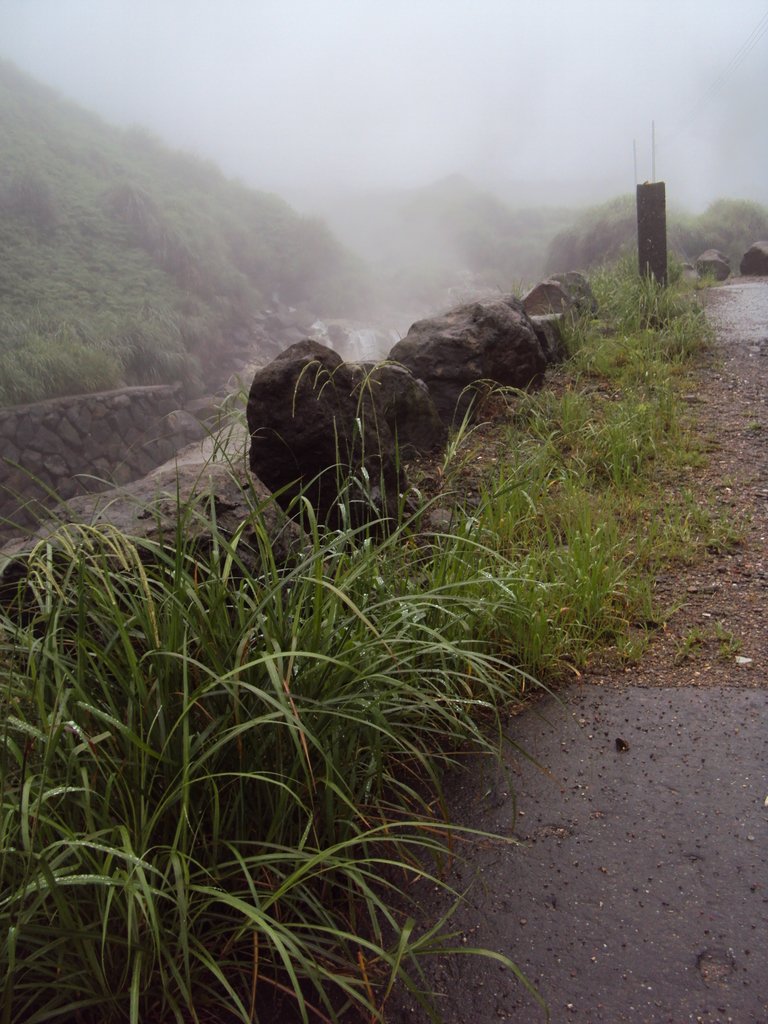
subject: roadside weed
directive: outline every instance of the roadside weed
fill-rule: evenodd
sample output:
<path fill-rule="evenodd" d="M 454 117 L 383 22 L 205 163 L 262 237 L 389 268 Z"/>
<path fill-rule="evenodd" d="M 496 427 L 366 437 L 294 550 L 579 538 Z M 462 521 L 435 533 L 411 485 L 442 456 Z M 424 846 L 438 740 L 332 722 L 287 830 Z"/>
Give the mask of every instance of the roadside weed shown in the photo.
<path fill-rule="evenodd" d="M 706 629 L 699 627 L 692 627 L 681 639 L 678 643 L 674 658 L 675 664 L 680 664 L 701 652 L 707 639 Z"/>
<path fill-rule="evenodd" d="M 718 642 L 719 648 L 719 656 L 728 661 L 741 652 L 741 642 L 735 635 L 732 630 L 728 629 L 722 622 L 716 621 L 713 627 L 714 638 Z"/>

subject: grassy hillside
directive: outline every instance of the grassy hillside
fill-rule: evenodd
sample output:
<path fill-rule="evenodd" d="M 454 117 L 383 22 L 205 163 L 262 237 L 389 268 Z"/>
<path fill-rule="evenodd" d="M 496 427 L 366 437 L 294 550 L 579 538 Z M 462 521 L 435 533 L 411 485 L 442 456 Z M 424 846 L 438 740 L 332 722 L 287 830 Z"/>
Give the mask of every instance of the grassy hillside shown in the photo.
<path fill-rule="evenodd" d="M 360 299 L 362 275 L 358 265 L 319 220 L 301 217 L 277 196 L 256 192 L 226 179 L 214 165 L 169 149 L 142 131 L 115 129 L 26 77 L 9 64 L 0 61 L 0 335 L 0 405 L 32 400 L 52 394 L 181 379 L 191 383 L 215 367 L 232 331 L 248 324 L 250 314 L 277 294 L 282 301 L 337 315 L 352 313 Z"/>
<path fill-rule="evenodd" d="M 738 272 L 739 263 L 745 251 L 757 240 L 768 237 L 768 209 L 755 202 L 742 200 L 717 199 L 700 215 L 686 214 L 673 209 L 668 211 L 668 243 L 670 251 L 685 261 L 694 261 L 705 249 L 716 248 L 729 255 L 733 272 Z M 637 227 L 635 197 L 626 195 L 584 211 L 571 226 L 560 232 L 551 243 L 546 262 L 548 271 L 568 269 L 588 269 L 614 260 L 637 245 Z"/>

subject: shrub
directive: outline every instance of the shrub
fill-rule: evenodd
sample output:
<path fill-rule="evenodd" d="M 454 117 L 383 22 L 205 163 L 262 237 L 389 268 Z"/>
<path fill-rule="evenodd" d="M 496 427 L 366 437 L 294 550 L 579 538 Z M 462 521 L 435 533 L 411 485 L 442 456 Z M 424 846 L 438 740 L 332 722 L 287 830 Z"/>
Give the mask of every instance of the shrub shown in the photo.
<path fill-rule="evenodd" d="M 670 252 L 692 262 L 707 248 L 720 249 L 728 255 L 735 269 L 742 255 L 753 242 L 768 235 L 768 209 L 757 203 L 742 200 L 718 199 L 702 214 L 695 216 L 668 210 L 668 244 Z M 564 268 L 584 270 L 610 264 L 623 254 L 637 248 L 637 234 L 635 200 L 630 196 L 624 196 L 584 212 L 574 225 L 557 235 L 551 243 L 546 263 L 550 272 Z"/>

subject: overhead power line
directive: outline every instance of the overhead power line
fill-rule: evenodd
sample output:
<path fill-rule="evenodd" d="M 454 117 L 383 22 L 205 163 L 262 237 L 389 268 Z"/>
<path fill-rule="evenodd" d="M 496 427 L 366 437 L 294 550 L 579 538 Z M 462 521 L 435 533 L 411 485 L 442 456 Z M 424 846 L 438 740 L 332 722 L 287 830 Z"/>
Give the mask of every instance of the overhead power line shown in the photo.
<path fill-rule="evenodd" d="M 686 113 L 679 120 L 675 128 L 663 138 L 665 142 L 672 138 L 678 138 L 691 127 L 700 114 L 723 89 L 728 80 L 742 64 L 764 36 L 768 33 L 768 10 L 766 10 L 747 38 L 732 57 L 724 69 Z"/>

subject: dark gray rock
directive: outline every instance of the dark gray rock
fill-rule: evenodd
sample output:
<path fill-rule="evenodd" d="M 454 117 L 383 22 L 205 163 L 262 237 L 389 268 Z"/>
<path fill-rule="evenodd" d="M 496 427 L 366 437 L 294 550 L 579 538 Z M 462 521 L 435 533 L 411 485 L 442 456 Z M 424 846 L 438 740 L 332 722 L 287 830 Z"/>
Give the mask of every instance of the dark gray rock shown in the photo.
<path fill-rule="evenodd" d="M 5 410 L 0 410 L 0 440 L 11 439 L 17 437 L 18 425 L 17 417 L 13 412 Z"/>
<path fill-rule="evenodd" d="M 702 253 L 696 260 L 696 269 L 699 277 L 707 276 L 711 276 L 720 281 L 727 279 L 731 272 L 729 257 L 716 249 L 709 249 Z"/>
<path fill-rule="evenodd" d="M 62 447 L 60 443 L 58 433 L 44 427 L 39 423 L 34 425 L 26 424 L 24 426 L 31 426 L 31 432 L 26 435 L 25 443 L 25 447 L 32 451 L 45 455 L 57 451 Z"/>
<path fill-rule="evenodd" d="M 407 335 L 391 349 L 389 358 L 406 366 L 415 378 L 423 380 L 428 388 L 441 419 L 448 424 L 461 420 L 477 393 L 487 391 L 489 384 L 521 388 L 541 380 L 546 364 L 546 358 L 530 320 L 517 301 L 496 300 L 462 305 L 440 316 L 421 320 L 412 325 Z"/>
<path fill-rule="evenodd" d="M 58 496 L 61 500 L 67 500 L 80 492 L 79 484 L 72 476 L 65 476 L 57 481 L 56 485 Z"/>
<path fill-rule="evenodd" d="M 206 436 L 207 431 L 197 418 L 187 411 L 182 409 L 175 409 L 164 416 L 161 422 L 161 430 L 163 435 L 175 441 L 180 448 L 194 441 L 201 440 Z"/>
<path fill-rule="evenodd" d="M 58 454 L 53 454 L 45 457 L 44 464 L 46 470 L 49 477 L 56 479 L 69 475 L 69 468 L 64 458 Z"/>
<path fill-rule="evenodd" d="M 122 439 L 125 433 L 130 427 L 133 421 L 129 404 L 118 404 L 111 403 L 109 415 L 105 418 L 109 429 L 115 437 Z"/>
<path fill-rule="evenodd" d="M 524 296 L 522 303 L 526 313 L 530 316 L 537 315 L 560 314 L 576 312 L 576 302 L 568 289 L 558 281 L 552 279 L 548 279 L 539 283 Z"/>
<path fill-rule="evenodd" d="M 95 459 L 92 465 L 92 475 L 100 477 L 98 478 L 107 485 L 111 468 L 111 462 L 103 457 Z M 86 478 L 91 474 L 79 474 L 80 478 Z"/>
<path fill-rule="evenodd" d="M 78 433 L 79 435 L 84 437 L 88 435 L 90 431 L 92 423 L 92 414 L 86 403 L 68 406 L 65 413 L 67 420 Z"/>
<path fill-rule="evenodd" d="M 745 275 L 768 276 L 768 240 L 755 242 L 747 251 L 742 258 L 740 265 L 740 274 Z"/>
<path fill-rule="evenodd" d="M 134 423 L 123 433 L 122 441 L 125 448 L 129 450 L 142 443 L 144 439 L 144 433 Z"/>
<path fill-rule="evenodd" d="M 598 304 L 590 285 L 585 275 L 577 271 L 552 273 L 547 280 L 559 283 L 568 293 L 574 301 L 579 314 L 590 316 L 596 315 L 598 311 Z"/>
<path fill-rule="evenodd" d="M 18 462 L 21 457 L 21 452 L 11 441 L 4 441 L 2 448 L 2 460 L 12 464 Z"/>
<path fill-rule="evenodd" d="M 251 442 L 249 457 L 252 472 L 266 484 L 286 509 L 302 493 L 322 520 L 341 526 L 350 521 L 354 526 L 377 518 L 396 508 L 400 486 L 393 438 L 386 421 L 377 416 L 368 389 L 360 389 L 351 369 L 332 349 L 306 338 L 286 350 L 254 374 L 247 405 L 247 419 Z M 347 512 L 339 507 L 340 487 L 350 481 Z"/>
<path fill-rule="evenodd" d="M 20 416 L 15 422 L 15 441 L 18 447 L 23 451 L 30 450 L 41 427 L 40 419 L 31 415 L 26 416 Z"/>
<path fill-rule="evenodd" d="M 130 461 L 119 463 L 111 471 L 111 483 L 116 487 L 126 485 L 138 477 L 133 466 Z"/>
<path fill-rule="evenodd" d="M 384 420 L 397 444 L 405 454 L 430 452 L 442 448 L 447 438 L 447 430 L 436 409 L 428 388 L 424 382 L 416 379 L 407 368 L 397 363 L 385 362 L 380 364 L 369 363 L 349 363 L 358 393 L 369 392 L 378 417 Z"/>
<path fill-rule="evenodd" d="M 73 448 L 77 449 L 82 443 L 82 439 L 80 434 L 66 417 L 62 415 L 58 420 L 56 427 L 56 433 L 60 439 L 69 448 Z"/>
<path fill-rule="evenodd" d="M 562 329 L 563 314 L 533 315 L 530 319 L 548 363 L 561 363 L 567 354 L 563 340 Z"/>
<path fill-rule="evenodd" d="M 164 464 L 167 461 L 172 458 L 178 446 L 170 438 L 164 437 L 158 437 L 153 439 L 144 445 L 144 450 L 150 455 L 155 466 Z M 122 459 L 124 452 L 122 445 L 115 447 L 107 446 L 105 452 L 113 465 Z"/>

